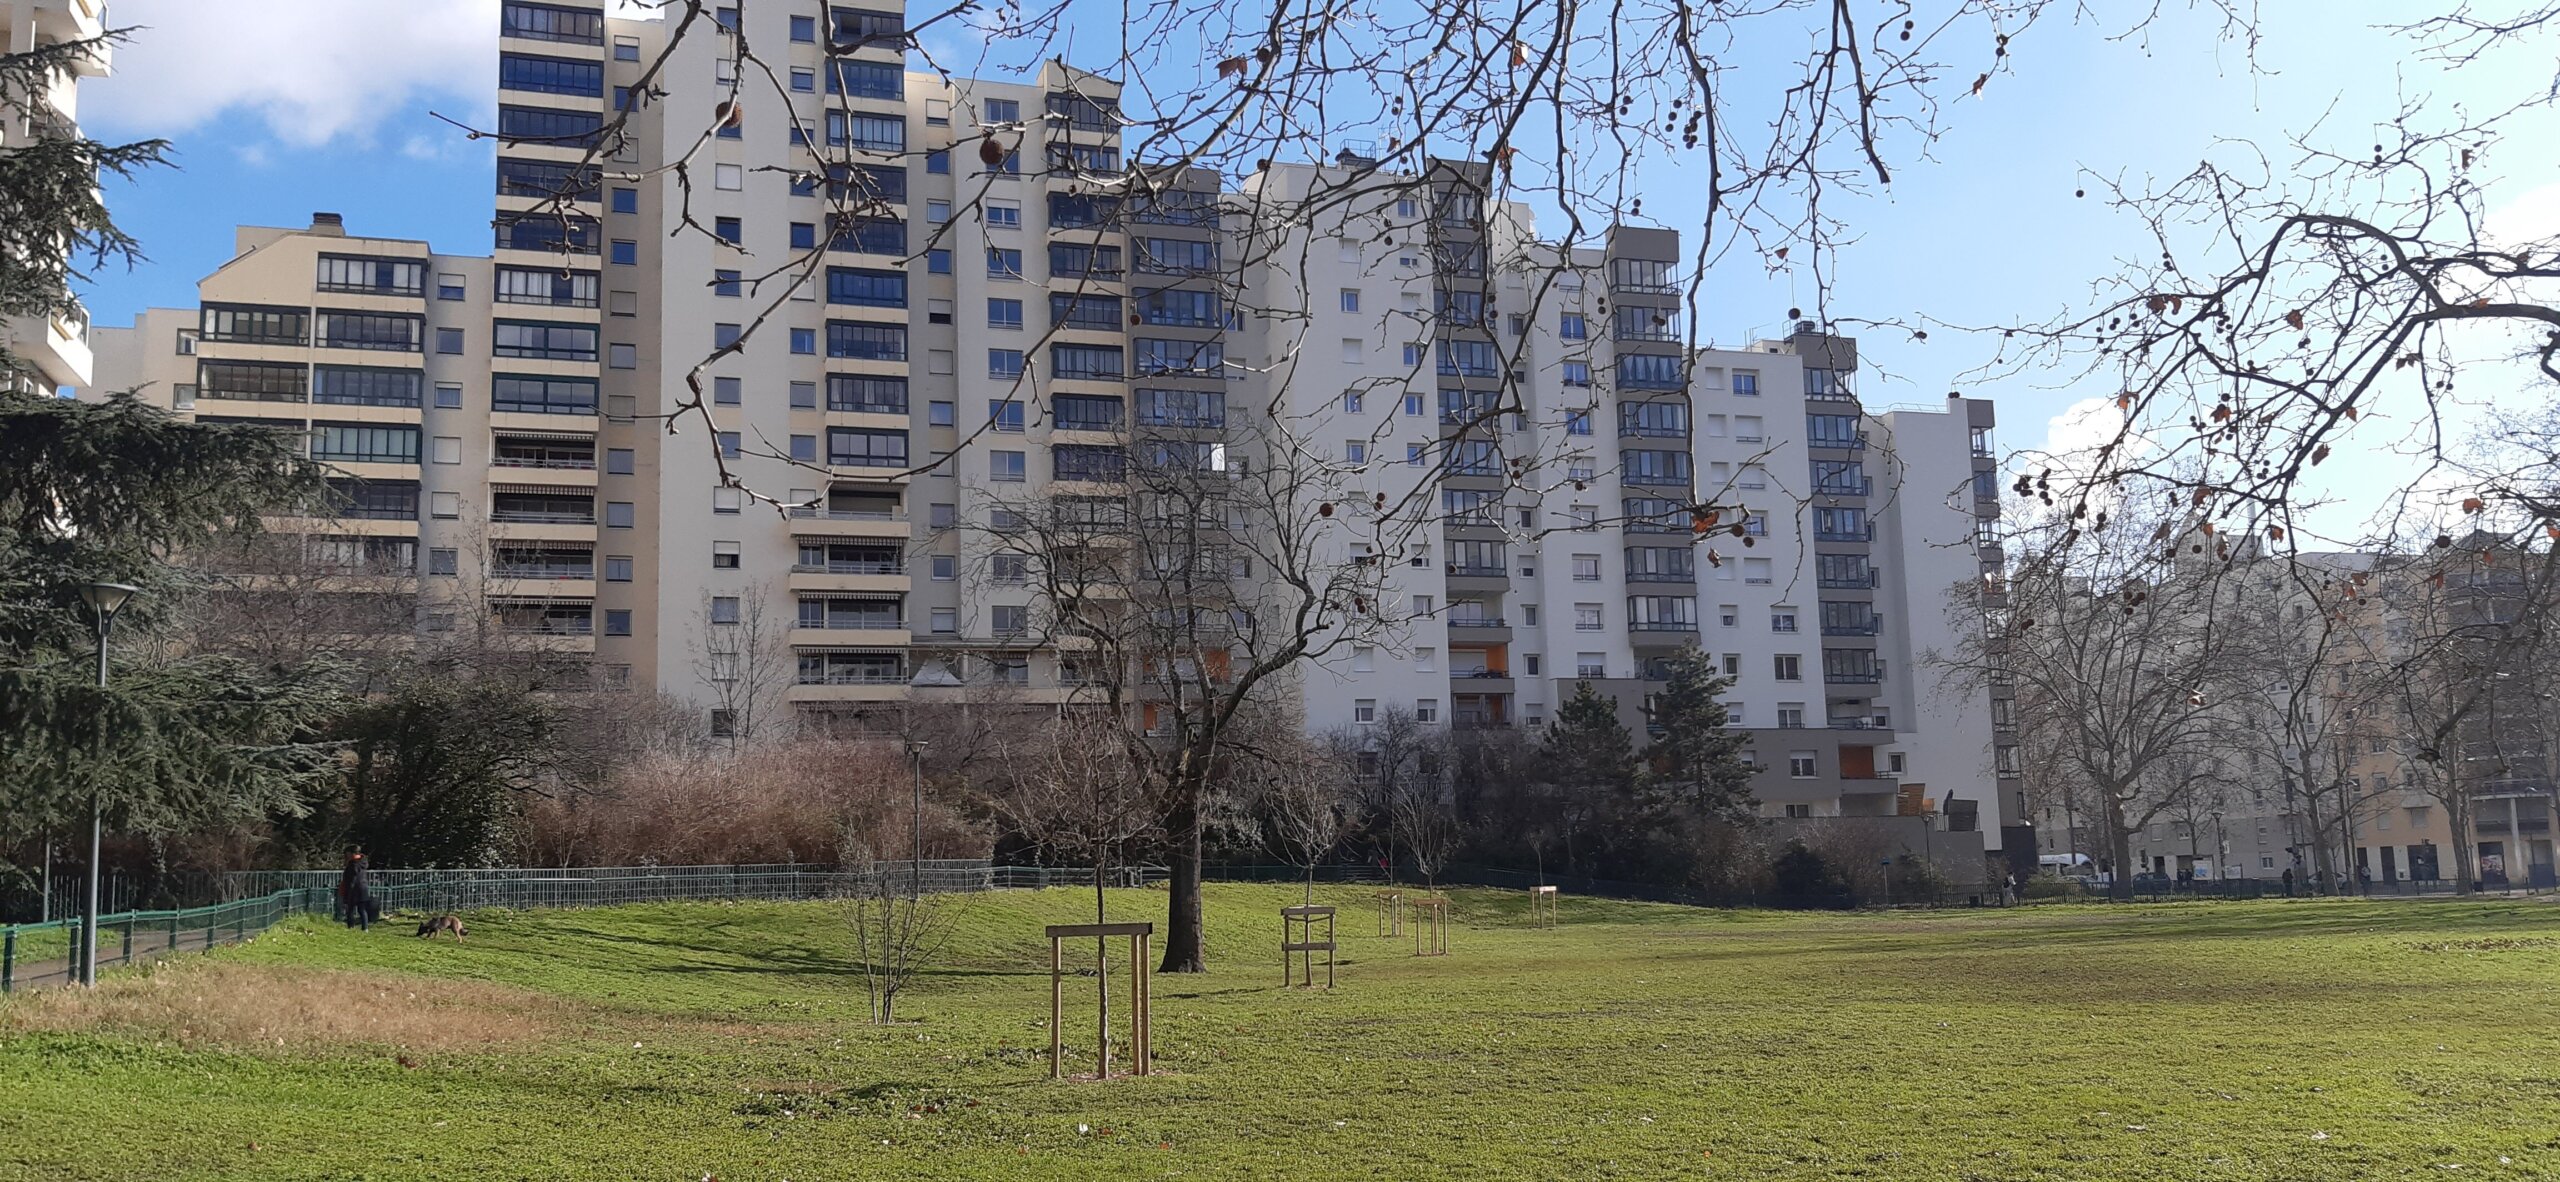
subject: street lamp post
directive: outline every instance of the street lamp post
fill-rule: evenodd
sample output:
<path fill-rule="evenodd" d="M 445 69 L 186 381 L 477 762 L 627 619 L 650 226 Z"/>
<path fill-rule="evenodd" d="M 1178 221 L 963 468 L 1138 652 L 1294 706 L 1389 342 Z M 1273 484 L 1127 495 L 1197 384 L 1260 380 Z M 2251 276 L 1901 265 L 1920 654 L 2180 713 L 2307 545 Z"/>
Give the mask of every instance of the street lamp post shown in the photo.
<path fill-rule="evenodd" d="M 922 849 L 921 828 L 921 762 L 928 743 L 923 740 L 909 740 L 907 751 L 910 758 L 912 799 L 911 812 L 913 843 L 911 854 L 911 903 L 920 900 L 920 873 Z"/>
<path fill-rule="evenodd" d="M 81 985 L 94 988 L 100 920 L 100 864 L 102 841 L 101 803 L 97 786 L 93 781 L 90 800 L 89 852 L 85 873 L 85 900 L 81 945 L 77 957 Z M 108 647 L 113 618 L 139 590 L 131 585 L 102 582 L 85 585 L 81 590 L 82 599 L 95 615 L 97 642 L 97 685 L 102 692 L 108 687 Z"/>

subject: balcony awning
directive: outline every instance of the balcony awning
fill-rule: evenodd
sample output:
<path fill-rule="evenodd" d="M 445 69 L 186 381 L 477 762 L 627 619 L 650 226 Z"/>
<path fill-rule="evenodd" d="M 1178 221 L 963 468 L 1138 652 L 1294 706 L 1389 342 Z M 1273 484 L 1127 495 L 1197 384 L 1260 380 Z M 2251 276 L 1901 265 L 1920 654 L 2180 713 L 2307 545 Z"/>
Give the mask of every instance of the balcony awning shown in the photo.
<path fill-rule="evenodd" d="M 592 443 L 597 439 L 597 432 L 593 430 L 580 432 L 499 427 L 492 430 L 493 437 L 501 439 L 511 439 Z"/>
<path fill-rule="evenodd" d="M 590 499 L 595 495 L 592 488 L 576 486 L 506 483 L 493 481 L 489 486 L 490 492 L 498 494 L 512 494 L 566 496 Z"/>
<path fill-rule="evenodd" d="M 490 607 L 515 607 L 548 608 L 557 606 L 592 607 L 595 601 L 592 596 L 563 597 L 553 597 L 518 595 L 492 595 L 486 600 Z"/>

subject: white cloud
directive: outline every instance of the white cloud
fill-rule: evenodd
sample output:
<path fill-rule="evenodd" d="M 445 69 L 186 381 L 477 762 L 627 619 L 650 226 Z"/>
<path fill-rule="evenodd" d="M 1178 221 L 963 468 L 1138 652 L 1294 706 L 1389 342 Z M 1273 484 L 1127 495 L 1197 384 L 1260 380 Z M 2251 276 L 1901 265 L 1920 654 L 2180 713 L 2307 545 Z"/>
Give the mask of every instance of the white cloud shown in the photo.
<path fill-rule="evenodd" d="M 464 120 L 485 120 L 493 112 L 499 0 L 117 0 L 113 23 L 140 27 L 116 50 L 112 77 L 85 82 L 80 95 L 82 121 L 118 134 L 178 135 L 234 110 L 254 111 L 283 143 L 307 148 L 343 138 L 366 139 L 387 118 L 433 106 Z"/>

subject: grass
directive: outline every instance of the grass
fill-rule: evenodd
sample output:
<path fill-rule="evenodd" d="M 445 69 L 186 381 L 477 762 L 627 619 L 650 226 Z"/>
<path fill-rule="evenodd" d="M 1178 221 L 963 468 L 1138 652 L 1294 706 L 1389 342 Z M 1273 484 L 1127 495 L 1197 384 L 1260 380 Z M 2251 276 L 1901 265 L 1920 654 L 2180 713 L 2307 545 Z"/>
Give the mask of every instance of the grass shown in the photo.
<path fill-rule="evenodd" d="M 1277 988 L 1277 915 L 1295 888 L 1212 887 L 1212 974 L 1158 977 L 1158 1077 L 1099 1084 L 1045 1079 L 1046 955 L 1038 925 L 1089 916 L 1089 893 L 1007 893 L 971 901 L 950 963 L 911 996 L 912 1025 L 866 1026 L 842 912 L 820 905 L 693 904 L 471 915 L 469 944 L 417 941 L 389 922 L 367 935 L 303 920 L 237 949 L 121 974 L 94 996 L 48 991 L 0 1003 L 0 1179 L 681 1179 L 1422 1178 L 2163 1179 L 2551 1178 L 2560 1166 L 2560 909 L 2535 903 L 2302 901 L 1850 916 L 1729 913 L 1567 899 L 1562 929 L 1526 930 L 1519 895 L 1459 892 L 1451 957 L 1414 959 L 1410 942 L 1375 939 L 1364 892 L 1339 892 L 1349 964 L 1332 994 Z M 1155 918 L 1162 895 L 1129 891 L 1113 898 L 1114 918 Z M 1090 1010 L 1070 1010 L 1069 1037 L 1090 1041 Z"/>

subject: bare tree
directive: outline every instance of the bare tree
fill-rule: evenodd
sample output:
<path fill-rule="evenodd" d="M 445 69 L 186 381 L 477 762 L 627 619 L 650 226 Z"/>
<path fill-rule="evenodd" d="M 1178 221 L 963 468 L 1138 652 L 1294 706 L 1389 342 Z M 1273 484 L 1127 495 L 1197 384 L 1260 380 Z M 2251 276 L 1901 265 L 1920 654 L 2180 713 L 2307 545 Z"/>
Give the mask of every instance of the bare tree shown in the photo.
<path fill-rule="evenodd" d="M 1298 734 L 1284 735 L 1256 752 L 1242 767 L 1243 790 L 1275 848 L 1288 862 L 1306 872 L 1303 901 L 1311 903 L 1315 870 L 1359 824 L 1361 812 L 1351 764 L 1333 744 Z"/>
<path fill-rule="evenodd" d="M 700 659 L 694 676 L 714 704 L 713 738 L 724 739 L 733 751 L 779 736 L 790 721 L 782 698 L 796 678 L 795 658 L 790 645 L 790 624 L 771 609 L 777 591 L 769 580 L 753 584 L 737 596 L 706 596 L 701 617 Z"/>
<path fill-rule="evenodd" d="M 2096 822 L 2106 835 L 2115 890 L 2130 892 L 2131 840 L 2199 786 L 2219 778 L 2235 745 L 2238 714 L 2254 696 L 2260 639 L 2235 608 L 2251 591 L 2244 580 L 2224 577 L 2226 561 L 2211 533 L 2187 531 L 2191 519 L 2169 509 L 2139 517 L 2123 512 L 2109 529 L 2083 534 L 2060 520 L 2027 529 L 2007 580 L 2007 605 L 1948 662 L 1975 678 L 2013 680 L 2019 730 L 2062 763 L 2064 775 L 2087 791 Z"/>
<path fill-rule="evenodd" d="M 944 892 L 924 893 L 910 889 L 910 878 L 881 863 L 866 847 L 843 867 L 853 874 L 851 918 L 858 961 L 863 974 L 872 1021 L 884 1025 L 894 1022 L 897 1001 L 920 974 L 941 956 L 966 907 Z"/>

